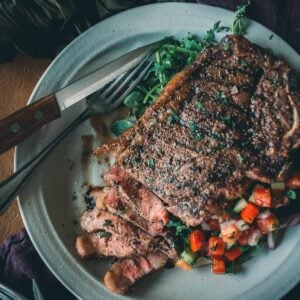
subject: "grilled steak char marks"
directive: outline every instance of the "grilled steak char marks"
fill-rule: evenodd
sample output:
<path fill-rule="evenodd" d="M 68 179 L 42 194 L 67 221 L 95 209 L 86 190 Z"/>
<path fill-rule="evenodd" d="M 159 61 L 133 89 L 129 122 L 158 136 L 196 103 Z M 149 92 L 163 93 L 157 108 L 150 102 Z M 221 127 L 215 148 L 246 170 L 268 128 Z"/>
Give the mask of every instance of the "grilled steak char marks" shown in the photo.
<path fill-rule="evenodd" d="M 113 151 L 117 159 L 117 164 L 161 198 L 165 203 L 169 211 L 180 218 L 189 225 L 194 226 L 222 210 L 234 199 L 245 194 L 253 180 L 268 182 L 282 179 L 289 168 L 292 151 L 299 146 L 299 89 L 289 67 L 283 62 L 272 57 L 243 37 L 233 35 L 225 37 L 219 45 L 210 47 L 198 56 L 194 63 L 175 76 L 168 84 L 155 103 L 149 108 L 138 122 L 122 136 L 108 145 L 100 146 L 96 153 Z"/>
<path fill-rule="evenodd" d="M 111 168 L 104 176 L 105 181 L 109 184 L 117 187 L 120 195 L 127 203 L 127 207 L 131 207 L 134 212 L 148 224 L 140 227 L 153 235 L 159 235 L 163 234 L 164 229 L 164 225 L 168 222 L 169 218 L 168 213 L 165 208 L 161 200 L 154 194 L 139 182 L 138 182 L 123 169 L 117 166 Z M 124 214 L 126 218 L 126 213 L 124 213 Z M 139 226 L 138 222 L 136 225 Z"/>
<path fill-rule="evenodd" d="M 93 210 L 89 210 L 84 213 L 81 218 L 81 227 L 88 234 L 77 238 L 76 247 L 78 254 L 82 257 L 91 256 L 92 254 L 96 254 L 100 256 L 108 256 L 121 258 L 147 254 L 158 249 L 167 253 L 173 253 L 163 238 L 158 236 L 154 237 L 128 222 L 122 218 L 107 211 L 99 210 L 96 206 Z"/>

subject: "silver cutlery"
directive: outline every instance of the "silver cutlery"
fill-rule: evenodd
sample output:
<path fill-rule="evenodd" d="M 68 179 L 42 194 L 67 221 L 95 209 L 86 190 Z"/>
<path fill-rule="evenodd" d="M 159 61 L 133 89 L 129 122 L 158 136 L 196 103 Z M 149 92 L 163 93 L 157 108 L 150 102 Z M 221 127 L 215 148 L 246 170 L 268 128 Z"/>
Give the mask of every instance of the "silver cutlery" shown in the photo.
<path fill-rule="evenodd" d="M 89 75 L 52 95 L 55 99 L 62 110 L 70 106 L 79 101 L 83 98 L 91 95 L 86 102 L 88 107 L 67 127 L 55 138 L 35 156 L 27 162 L 11 176 L 0 183 L 0 215 L 4 213 L 12 201 L 18 194 L 21 189 L 28 183 L 33 173 L 40 164 L 48 155 L 72 130 L 95 114 L 99 115 L 107 113 L 117 108 L 131 91 L 135 88 L 150 68 L 153 62 L 150 58 L 154 51 L 164 41 L 162 40 L 155 43 L 136 49 Z M 1 125 L 0 127 L 0 147 L 1 145 Z"/>

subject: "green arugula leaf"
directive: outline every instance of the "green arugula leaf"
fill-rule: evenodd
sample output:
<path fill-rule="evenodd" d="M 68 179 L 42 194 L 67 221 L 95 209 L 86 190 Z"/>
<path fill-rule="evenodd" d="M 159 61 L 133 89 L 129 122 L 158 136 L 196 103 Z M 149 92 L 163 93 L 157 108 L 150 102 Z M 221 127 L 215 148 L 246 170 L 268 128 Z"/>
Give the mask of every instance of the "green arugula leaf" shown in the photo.
<path fill-rule="evenodd" d="M 100 229 L 98 233 L 97 234 L 98 237 L 101 238 L 109 238 L 111 235 L 111 233 L 104 230 L 105 229 Z"/>
<path fill-rule="evenodd" d="M 131 108 L 135 108 L 140 106 L 143 105 L 143 100 L 144 98 L 141 92 L 139 91 L 134 91 L 128 95 L 125 99 L 124 101 L 124 105 Z"/>
<path fill-rule="evenodd" d="M 113 134 L 115 134 L 117 136 L 121 135 L 122 133 L 131 127 L 134 123 L 126 119 L 122 119 L 124 120 L 118 120 L 114 122 L 111 126 L 111 130 Z"/>
<path fill-rule="evenodd" d="M 244 25 L 245 21 L 246 10 L 249 5 L 250 5 L 250 1 L 248 0 L 246 3 L 246 4 L 238 6 L 236 12 L 235 11 L 235 16 L 232 24 L 232 28 L 231 29 L 233 33 L 239 35 L 243 35 L 246 33 L 245 24 Z"/>

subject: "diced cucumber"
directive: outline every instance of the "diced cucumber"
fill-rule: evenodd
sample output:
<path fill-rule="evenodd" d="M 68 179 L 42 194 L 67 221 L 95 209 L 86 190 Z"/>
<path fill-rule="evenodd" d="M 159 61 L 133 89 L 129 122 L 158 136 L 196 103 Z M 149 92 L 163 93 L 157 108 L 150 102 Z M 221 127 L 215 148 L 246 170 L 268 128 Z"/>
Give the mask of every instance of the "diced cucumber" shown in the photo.
<path fill-rule="evenodd" d="M 197 267 L 208 265 L 212 264 L 212 260 L 209 258 L 202 256 L 201 256 L 197 258 L 193 266 L 194 268 Z"/>
<path fill-rule="evenodd" d="M 243 198 L 240 198 L 235 205 L 233 209 L 233 212 L 238 213 L 244 209 L 247 205 L 247 201 Z"/>
<path fill-rule="evenodd" d="M 271 184 L 271 188 L 272 190 L 283 191 L 285 190 L 285 182 L 274 182 L 272 183 Z"/>
<path fill-rule="evenodd" d="M 191 265 L 193 265 L 195 263 L 197 256 L 197 254 L 192 252 L 188 249 L 183 252 L 182 251 L 181 258 L 183 260 L 187 263 Z"/>
<path fill-rule="evenodd" d="M 233 247 L 233 245 L 236 243 L 226 243 L 226 247 L 225 245 L 226 249 L 227 250 L 228 250 Z"/>

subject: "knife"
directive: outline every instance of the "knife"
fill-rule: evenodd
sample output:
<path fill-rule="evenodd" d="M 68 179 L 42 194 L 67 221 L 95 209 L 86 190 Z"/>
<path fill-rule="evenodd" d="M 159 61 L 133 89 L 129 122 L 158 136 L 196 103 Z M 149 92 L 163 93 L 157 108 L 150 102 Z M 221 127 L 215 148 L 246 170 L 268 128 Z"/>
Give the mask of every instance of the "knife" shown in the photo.
<path fill-rule="evenodd" d="M 50 122 L 61 117 L 61 112 L 81 100 L 95 92 L 119 76 L 135 66 L 152 50 L 156 49 L 165 39 L 158 41 L 136 49 L 116 59 L 93 72 L 56 92 L 48 95 L 27 106 L 24 107 L 8 116 L 0 121 L 0 154 L 15 146 L 24 140 L 32 134 L 38 129 Z"/>

